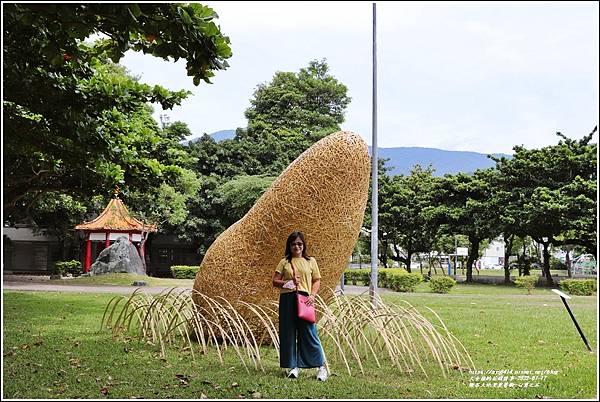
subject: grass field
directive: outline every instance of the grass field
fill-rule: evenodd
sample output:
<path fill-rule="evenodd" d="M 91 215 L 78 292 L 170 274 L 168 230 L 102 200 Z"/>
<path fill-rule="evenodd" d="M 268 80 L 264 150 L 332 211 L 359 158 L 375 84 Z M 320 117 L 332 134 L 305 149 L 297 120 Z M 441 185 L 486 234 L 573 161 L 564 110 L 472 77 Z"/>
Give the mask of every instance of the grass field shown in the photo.
<path fill-rule="evenodd" d="M 356 370 L 350 376 L 339 362 L 330 361 L 332 375 L 326 383 L 315 382 L 313 370 L 302 372 L 298 381 L 284 378 L 273 349 L 263 348 L 265 371 L 245 370 L 233 352 L 228 352 L 223 367 L 214 353 L 198 356 L 193 360 L 188 351 L 170 350 L 165 359 L 160 359 L 156 346 L 140 343 L 132 337 L 113 338 L 109 332 L 98 330 L 104 308 L 112 296 L 107 294 L 3 292 L 4 327 L 3 350 L 3 398 L 181 398 L 185 399 L 216 398 L 389 398 L 393 399 L 422 398 L 483 399 L 506 398 L 559 398 L 592 399 L 597 395 L 597 296 L 573 297 L 569 303 L 595 353 L 587 351 L 559 298 L 547 289 L 535 289 L 532 295 L 514 287 L 485 285 L 457 285 L 448 295 L 431 294 L 425 284 L 421 284 L 415 293 L 401 293 L 384 296 L 387 303 L 409 302 L 427 316 L 425 305 L 437 312 L 451 331 L 467 348 L 476 366 L 489 380 L 480 380 L 482 375 L 453 370 L 446 379 L 433 367 L 429 367 L 429 379 L 417 370 L 414 374 L 402 373 L 389 367 L 377 368 L 373 362 L 367 363 L 365 375 Z M 487 371 L 513 370 L 513 387 L 493 387 L 501 381 L 491 379 L 496 376 Z M 538 385 L 524 388 L 525 382 Z M 515 373 L 527 370 L 531 374 Z"/>

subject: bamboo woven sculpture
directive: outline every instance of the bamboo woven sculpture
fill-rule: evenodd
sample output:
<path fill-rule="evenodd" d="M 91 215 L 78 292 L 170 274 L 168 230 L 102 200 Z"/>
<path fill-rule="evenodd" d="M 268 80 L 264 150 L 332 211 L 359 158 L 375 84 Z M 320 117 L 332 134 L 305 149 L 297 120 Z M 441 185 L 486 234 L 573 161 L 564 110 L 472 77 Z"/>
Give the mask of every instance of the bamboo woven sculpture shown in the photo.
<path fill-rule="evenodd" d="M 327 289 L 335 287 L 345 269 L 359 234 L 367 202 L 370 172 L 370 158 L 366 144 L 359 135 L 349 132 L 337 132 L 324 138 L 302 153 L 274 182 L 243 218 L 236 222 L 220 235 L 207 251 L 195 280 L 194 290 L 210 297 L 220 296 L 231 302 L 238 300 L 258 304 L 273 302 L 278 300 L 279 289 L 273 288 L 271 279 L 278 263 L 283 257 L 287 238 L 290 233 L 297 230 L 305 234 L 308 254 L 316 258 L 322 275 L 320 296 L 328 300 L 332 292 Z M 194 295 L 194 302 L 201 304 L 200 296 Z"/>

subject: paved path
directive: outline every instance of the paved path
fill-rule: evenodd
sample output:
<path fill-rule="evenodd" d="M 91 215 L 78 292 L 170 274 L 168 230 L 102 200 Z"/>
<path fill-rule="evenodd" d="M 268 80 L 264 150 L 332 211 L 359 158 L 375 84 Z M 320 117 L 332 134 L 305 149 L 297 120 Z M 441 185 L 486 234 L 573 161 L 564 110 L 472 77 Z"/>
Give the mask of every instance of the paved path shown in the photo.
<path fill-rule="evenodd" d="M 54 281 L 50 281 L 48 276 L 3 275 L 3 290 L 27 291 L 71 292 L 79 292 L 129 294 L 139 287 L 119 285 L 95 285 L 69 284 L 68 280 Z M 345 285 L 344 289 L 344 293 L 353 295 L 368 292 L 368 287 L 364 286 Z M 164 286 L 145 286 L 140 288 L 142 292 L 156 294 L 172 288 Z M 390 289 L 380 288 L 378 293 L 390 293 Z M 191 288 L 176 287 L 177 291 Z M 336 291 L 340 290 L 338 285 Z"/>

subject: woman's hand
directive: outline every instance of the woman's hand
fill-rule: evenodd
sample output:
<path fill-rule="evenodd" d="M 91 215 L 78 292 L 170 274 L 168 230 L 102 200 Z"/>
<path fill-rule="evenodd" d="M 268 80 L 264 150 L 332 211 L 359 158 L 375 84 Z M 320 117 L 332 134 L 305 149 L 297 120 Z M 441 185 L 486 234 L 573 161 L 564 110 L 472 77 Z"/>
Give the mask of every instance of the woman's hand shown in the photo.
<path fill-rule="evenodd" d="M 316 296 L 311 294 L 310 294 L 307 299 L 306 304 L 308 306 L 314 305 L 316 300 Z"/>

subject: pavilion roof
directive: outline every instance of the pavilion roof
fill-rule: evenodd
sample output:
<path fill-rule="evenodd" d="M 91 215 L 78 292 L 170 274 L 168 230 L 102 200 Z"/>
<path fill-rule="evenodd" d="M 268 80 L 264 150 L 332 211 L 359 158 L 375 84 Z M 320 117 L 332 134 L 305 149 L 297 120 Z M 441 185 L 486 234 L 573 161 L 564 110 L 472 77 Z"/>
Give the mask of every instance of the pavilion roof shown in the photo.
<path fill-rule="evenodd" d="M 75 229 L 80 230 L 86 230 L 90 231 L 95 230 L 103 231 L 108 230 L 133 231 L 148 232 L 156 232 L 157 230 L 155 225 L 147 225 L 131 216 L 122 201 L 118 197 L 114 197 L 109 203 L 102 213 L 92 221 L 83 223 L 76 226 Z"/>

